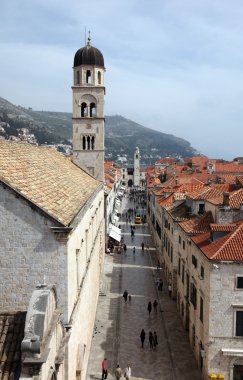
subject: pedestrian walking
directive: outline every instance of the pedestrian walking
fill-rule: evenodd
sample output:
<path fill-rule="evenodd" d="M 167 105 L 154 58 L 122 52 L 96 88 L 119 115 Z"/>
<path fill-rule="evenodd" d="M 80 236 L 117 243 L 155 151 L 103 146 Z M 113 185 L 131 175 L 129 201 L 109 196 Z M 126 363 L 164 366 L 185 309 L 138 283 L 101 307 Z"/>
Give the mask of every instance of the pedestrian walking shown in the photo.
<path fill-rule="evenodd" d="M 163 289 L 163 282 L 160 278 L 160 280 L 158 288 L 161 292 Z"/>
<path fill-rule="evenodd" d="M 135 247 L 133 247 L 133 254 L 135 254 Z"/>
<path fill-rule="evenodd" d="M 140 335 L 141 344 L 141 348 L 145 347 L 144 346 L 144 343 L 146 335 L 145 331 L 143 330 L 145 329 L 142 329 Z"/>
<path fill-rule="evenodd" d="M 123 299 L 124 297 L 125 302 L 127 302 L 128 294 L 127 290 L 125 290 L 123 294 Z"/>
<path fill-rule="evenodd" d="M 171 297 L 172 291 L 172 287 L 170 283 L 169 282 L 168 289 L 170 298 Z"/>
<path fill-rule="evenodd" d="M 152 308 L 152 304 L 150 300 L 147 307 L 147 309 L 149 313 L 149 315 L 150 315 Z"/>
<path fill-rule="evenodd" d="M 122 376 L 122 371 L 119 365 L 119 363 L 116 368 L 114 373 L 116 377 L 116 380 L 119 380 Z"/>
<path fill-rule="evenodd" d="M 155 330 L 153 336 L 153 345 L 155 351 L 158 344 L 157 334 Z"/>
<path fill-rule="evenodd" d="M 102 380 L 103 380 L 107 379 L 108 373 L 107 364 L 107 360 L 105 357 L 102 362 Z"/>
<path fill-rule="evenodd" d="M 160 269 L 160 261 L 158 259 L 157 265 L 157 269 Z"/>
<path fill-rule="evenodd" d="M 141 245 L 142 251 L 144 251 L 144 242 L 142 242 Z"/>
<path fill-rule="evenodd" d="M 131 378 L 131 368 L 129 363 L 125 369 L 124 374 L 125 379 L 128 380 Z"/>
<path fill-rule="evenodd" d="M 157 306 L 158 304 L 157 300 L 154 300 L 153 305 L 154 311 L 157 312 Z"/>
<path fill-rule="evenodd" d="M 150 330 L 149 335 L 149 339 L 150 349 L 153 349 L 154 345 L 154 340 L 152 332 Z"/>
<path fill-rule="evenodd" d="M 128 296 L 129 303 L 131 303 L 132 297 L 130 293 Z"/>

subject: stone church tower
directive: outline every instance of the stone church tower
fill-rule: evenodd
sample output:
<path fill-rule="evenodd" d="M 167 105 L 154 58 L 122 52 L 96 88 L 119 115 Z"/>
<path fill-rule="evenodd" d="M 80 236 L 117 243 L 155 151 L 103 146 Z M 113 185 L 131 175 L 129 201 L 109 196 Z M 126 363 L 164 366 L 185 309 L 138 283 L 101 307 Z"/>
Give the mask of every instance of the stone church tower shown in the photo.
<path fill-rule="evenodd" d="M 140 154 L 139 149 L 137 146 L 134 153 L 134 179 L 133 183 L 134 187 L 136 187 L 140 186 Z"/>
<path fill-rule="evenodd" d="M 105 69 L 103 55 L 99 50 L 91 45 L 90 36 L 86 46 L 77 51 L 74 58 L 73 77 L 73 84 L 72 88 L 73 94 L 73 159 L 74 163 L 98 180 L 104 182 L 104 97 L 105 93 L 104 80 L 104 75 Z"/>

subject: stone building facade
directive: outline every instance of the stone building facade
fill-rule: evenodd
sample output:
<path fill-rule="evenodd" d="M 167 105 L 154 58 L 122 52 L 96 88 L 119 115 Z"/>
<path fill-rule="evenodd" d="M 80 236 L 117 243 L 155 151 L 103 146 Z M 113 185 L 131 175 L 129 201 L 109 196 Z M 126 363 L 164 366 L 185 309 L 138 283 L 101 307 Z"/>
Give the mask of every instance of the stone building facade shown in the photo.
<path fill-rule="evenodd" d="M 91 341 L 104 256 L 104 196 L 103 185 L 75 165 L 55 150 L 7 141 L 0 141 L 1 182 L 0 203 L 1 246 L 0 257 L 1 295 L 0 299 L 1 311 L 15 310 L 26 311 L 33 291 L 37 284 L 47 283 L 55 286 L 62 322 L 65 329 L 66 343 L 63 358 L 63 376 L 57 374 L 57 379 L 85 378 L 86 369 Z"/>
<path fill-rule="evenodd" d="M 148 189 L 148 220 L 151 232 L 155 238 L 159 258 L 164 271 L 164 276 L 167 282 L 172 284 L 172 297 L 175 301 L 184 327 L 188 334 L 192 349 L 204 380 L 209 378 L 233 380 L 241 378 L 243 371 L 243 351 L 242 347 L 243 337 L 243 217 L 242 213 L 243 193 L 243 187 L 239 188 L 237 183 L 231 192 L 225 192 L 226 185 L 221 186 L 212 184 L 198 185 L 197 190 L 194 184 L 186 184 L 183 177 L 183 186 L 177 181 L 173 187 L 172 182 L 150 185 Z M 161 227 L 161 234 L 156 227 L 159 223 Z"/>

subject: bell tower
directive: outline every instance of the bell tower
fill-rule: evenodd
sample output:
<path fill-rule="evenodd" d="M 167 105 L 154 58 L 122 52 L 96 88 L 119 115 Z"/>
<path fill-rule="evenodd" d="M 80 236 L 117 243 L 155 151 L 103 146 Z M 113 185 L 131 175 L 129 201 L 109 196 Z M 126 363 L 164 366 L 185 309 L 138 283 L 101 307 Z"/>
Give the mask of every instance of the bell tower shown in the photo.
<path fill-rule="evenodd" d="M 98 180 L 104 182 L 104 97 L 105 93 L 104 80 L 104 75 L 105 71 L 103 55 L 99 50 L 91 45 L 90 35 L 86 46 L 77 51 L 74 58 L 73 77 L 73 86 L 72 86 L 73 100 L 73 162 Z"/>
<path fill-rule="evenodd" d="M 139 149 L 137 146 L 134 152 L 134 184 L 133 182 L 134 187 L 139 187 L 140 185 L 140 154 Z"/>

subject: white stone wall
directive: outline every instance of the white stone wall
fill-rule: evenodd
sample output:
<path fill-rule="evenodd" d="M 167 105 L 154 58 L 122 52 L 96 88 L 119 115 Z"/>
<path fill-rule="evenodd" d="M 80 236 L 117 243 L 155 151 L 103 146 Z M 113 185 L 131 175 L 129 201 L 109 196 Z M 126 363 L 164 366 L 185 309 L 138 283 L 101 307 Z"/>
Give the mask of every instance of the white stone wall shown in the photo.
<path fill-rule="evenodd" d="M 50 229 L 54 224 L 20 197 L 17 197 L 10 189 L 0 186 L 0 227 L 1 231 L 0 244 L 0 275 L 2 286 L 2 291 L 0 297 L 0 307 L 2 311 L 18 310 L 25 311 L 27 309 L 31 295 L 37 284 L 45 282 L 56 286 L 60 304 L 63 310 L 67 310 L 67 288 L 66 284 L 67 276 L 67 251 L 66 244 L 57 242 L 53 234 Z"/>
<path fill-rule="evenodd" d="M 33 290 L 37 283 L 41 283 L 45 280 L 46 284 L 55 284 L 57 291 L 58 305 L 61 310 L 63 323 L 71 323 L 71 335 L 69 340 L 65 365 L 66 379 L 75 378 L 78 360 L 74 354 L 79 350 L 82 354 L 82 373 L 85 374 L 90 347 L 99 290 L 100 274 L 103 268 L 104 254 L 104 194 L 102 188 L 95 196 L 91 203 L 87 203 L 86 207 L 81 211 L 74 221 L 73 228 L 68 240 L 57 241 L 50 229 L 54 224 L 32 208 L 21 198 L 16 197 L 10 190 L 1 188 L 0 197 L 0 220 L 1 232 L 0 273 L 2 285 L 2 291 L 0 299 L 0 306 L 2 311 L 8 311 L 13 309 L 26 310 Z"/>
<path fill-rule="evenodd" d="M 225 375 L 225 380 L 233 380 L 230 376 L 230 364 L 232 360 L 237 359 L 237 356 L 223 356 L 221 349 L 242 349 L 243 345 L 243 341 L 242 337 L 235 337 L 235 311 L 239 309 L 243 310 L 243 289 L 236 289 L 236 279 L 237 275 L 243 276 L 243 265 L 240 263 L 220 263 L 216 263 L 219 269 L 211 269 L 210 276 L 210 304 L 209 337 L 208 360 L 209 360 L 208 369 L 209 373 L 221 373 Z"/>

